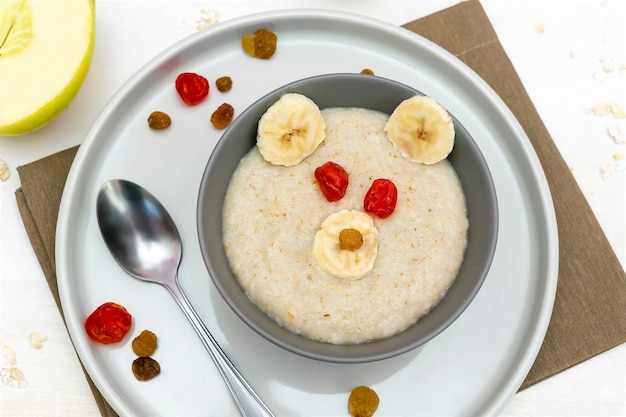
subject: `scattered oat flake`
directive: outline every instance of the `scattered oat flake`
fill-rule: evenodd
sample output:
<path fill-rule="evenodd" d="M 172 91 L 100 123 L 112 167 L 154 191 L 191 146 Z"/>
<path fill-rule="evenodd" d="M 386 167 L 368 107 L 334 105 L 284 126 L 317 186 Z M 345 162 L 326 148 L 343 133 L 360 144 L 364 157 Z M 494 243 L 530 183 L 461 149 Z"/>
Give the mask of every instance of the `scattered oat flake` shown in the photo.
<path fill-rule="evenodd" d="M 2 368 L 0 371 L 0 377 L 2 378 L 2 382 L 6 385 L 11 386 L 15 388 L 22 388 L 27 386 L 27 382 L 24 377 L 23 372 L 18 368 L 12 366 L 8 368 Z"/>
<path fill-rule="evenodd" d="M 605 61 L 602 66 L 602 71 L 605 73 L 612 73 L 615 69 L 615 68 L 612 62 L 608 61 Z"/>
<path fill-rule="evenodd" d="M 626 160 L 625 153 L 623 152 L 618 152 L 613 154 L 613 158 L 615 162 L 615 170 L 619 172 L 622 171 L 626 170 Z"/>
<path fill-rule="evenodd" d="M 606 180 L 615 174 L 615 167 L 613 163 L 612 162 L 608 162 L 604 164 L 601 167 L 602 178 Z"/>
<path fill-rule="evenodd" d="M 2 345 L 2 368 L 0 368 L 0 378 L 3 384 L 17 388 L 21 388 L 26 387 L 27 383 L 21 370 L 15 366 L 17 362 L 14 349 L 6 345 Z"/>
<path fill-rule="evenodd" d="M 200 17 L 197 22 L 196 30 L 202 30 L 219 22 L 219 14 L 217 11 L 210 9 L 202 9 L 200 12 Z"/>
<path fill-rule="evenodd" d="M 43 342 L 47 341 L 47 337 L 45 334 L 38 332 L 31 332 L 29 336 L 30 340 L 31 346 L 36 349 L 41 349 L 43 346 Z"/>
<path fill-rule="evenodd" d="M 611 111 L 614 117 L 620 119 L 626 119 L 626 111 L 623 107 L 622 105 L 616 103 L 616 104 L 611 105 Z"/>
<path fill-rule="evenodd" d="M 626 135 L 623 129 L 622 129 L 618 126 L 612 126 L 607 128 L 607 132 L 608 134 L 613 140 L 616 144 L 626 144 Z"/>
<path fill-rule="evenodd" d="M 591 111 L 594 115 L 599 116 L 606 116 L 612 113 L 611 104 L 601 103 L 599 103 L 594 105 L 591 109 Z"/>
<path fill-rule="evenodd" d="M 536 26 L 535 31 L 536 29 L 536 33 L 541 34 L 543 34 L 545 31 L 544 25 L 542 23 L 538 23 Z"/>
<path fill-rule="evenodd" d="M 5 346 L 2 348 L 2 352 L 4 356 L 10 365 L 14 365 L 17 363 L 16 358 L 15 351 L 9 346 Z"/>
<path fill-rule="evenodd" d="M 618 119 L 626 119 L 626 111 L 623 106 L 619 103 L 598 103 L 593 106 L 588 110 L 596 116 L 606 116 L 611 115 Z"/>
<path fill-rule="evenodd" d="M 0 180 L 5 181 L 10 177 L 10 171 L 8 167 L 8 166 L 4 160 L 0 159 Z"/>

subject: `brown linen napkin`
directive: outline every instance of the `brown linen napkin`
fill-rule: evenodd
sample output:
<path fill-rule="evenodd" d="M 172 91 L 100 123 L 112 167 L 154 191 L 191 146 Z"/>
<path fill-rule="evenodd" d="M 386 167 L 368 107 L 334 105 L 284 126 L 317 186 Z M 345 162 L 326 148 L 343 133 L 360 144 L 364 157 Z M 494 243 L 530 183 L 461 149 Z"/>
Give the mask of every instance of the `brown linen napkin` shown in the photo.
<path fill-rule="evenodd" d="M 75 147 L 27 165 L 17 168 L 21 182 L 21 188 L 16 191 L 16 196 L 21 215 L 36 255 L 46 277 L 59 309 L 63 315 L 60 302 L 57 296 L 58 292 L 55 274 L 56 270 L 54 251 L 55 247 L 55 235 L 56 223 L 61 197 L 69 170 L 78 148 Z"/>
<path fill-rule="evenodd" d="M 626 275 L 584 196 L 551 138 L 526 92 L 515 70 L 498 40 L 493 28 L 478 1 L 469 1 L 410 23 L 404 26 L 442 46 L 477 72 L 503 99 L 522 125 L 540 159 L 551 190 L 558 223 L 560 261 L 556 300 L 548 331 L 538 356 L 521 388 L 525 388 L 550 376 L 626 341 Z M 443 27 L 454 28 L 442 33 Z"/>
<path fill-rule="evenodd" d="M 479 2 L 471 0 L 409 23 L 404 27 L 434 41 L 466 63 L 485 79 L 507 104 L 521 123 L 540 158 L 552 192 L 558 222 L 560 257 L 559 279 L 553 315 L 540 352 L 520 390 L 626 341 L 626 275 L 584 197 L 538 115 Z M 54 254 L 56 221 L 63 187 L 77 148 L 73 148 L 18 168 L 22 186 L 16 193 L 18 203 L 27 232 L 55 299 L 61 311 L 56 281 Z M 117 416 L 87 376 L 103 416 Z"/>
<path fill-rule="evenodd" d="M 16 192 L 16 197 L 20 213 L 29 238 L 48 284 L 63 318 L 63 312 L 59 296 L 56 275 L 56 269 L 54 253 L 55 249 L 55 230 L 62 193 L 69 170 L 77 150 L 77 146 L 17 168 L 22 186 Z M 103 417 L 118 417 L 118 415 L 100 393 L 83 367 L 85 375 L 98 407 Z"/>

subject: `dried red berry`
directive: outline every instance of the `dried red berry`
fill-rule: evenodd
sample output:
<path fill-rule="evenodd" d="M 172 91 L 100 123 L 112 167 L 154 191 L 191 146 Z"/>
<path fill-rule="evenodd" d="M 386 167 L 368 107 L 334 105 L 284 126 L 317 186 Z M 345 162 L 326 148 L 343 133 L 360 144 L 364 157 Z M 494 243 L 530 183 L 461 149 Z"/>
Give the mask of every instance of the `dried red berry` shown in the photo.
<path fill-rule="evenodd" d="M 321 191 L 327 200 L 330 202 L 338 201 L 345 196 L 348 184 L 348 174 L 344 168 L 338 164 L 328 161 L 315 170 L 314 174 Z"/>
<path fill-rule="evenodd" d="M 397 189 L 393 182 L 387 179 L 375 179 L 367 192 L 364 199 L 364 210 L 369 213 L 377 215 L 379 218 L 384 219 L 390 216 L 395 209 L 397 201 Z"/>
<path fill-rule="evenodd" d="M 176 90 L 183 101 L 188 105 L 195 105 L 201 102 L 208 96 L 209 90 L 209 84 L 206 78 L 196 73 L 186 72 L 178 75 L 175 84 Z"/>
<path fill-rule="evenodd" d="M 121 341 L 131 328 L 132 324 L 132 317 L 124 307 L 118 304 L 111 302 L 106 302 L 97 308 L 85 321 L 85 329 L 88 336 L 95 341 L 104 344 L 109 344 Z"/>

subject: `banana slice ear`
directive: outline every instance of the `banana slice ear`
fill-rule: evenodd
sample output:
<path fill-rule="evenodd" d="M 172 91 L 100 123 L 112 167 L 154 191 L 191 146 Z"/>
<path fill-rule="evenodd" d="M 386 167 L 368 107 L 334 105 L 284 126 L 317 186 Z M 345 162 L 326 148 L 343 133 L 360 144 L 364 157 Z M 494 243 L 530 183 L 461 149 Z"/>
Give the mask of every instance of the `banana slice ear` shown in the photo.
<path fill-rule="evenodd" d="M 446 158 L 450 153 L 454 145 L 455 131 L 453 122 L 447 111 L 431 97 L 416 95 L 400 103 L 395 109 L 386 123 L 385 129 L 388 139 L 403 156 L 412 161 L 425 164 L 434 164 Z"/>
<path fill-rule="evenodd" d="M 275 165 L 292 166 L 297 164 L 313 153 L 324 139 L 326 125 L 319 108 L 312 100 L 302 94 L 294 93 L 289 93 L 284 95 L 265 112 L 259 121 L 257 133 L 257 146 L 264 159 Z"/>

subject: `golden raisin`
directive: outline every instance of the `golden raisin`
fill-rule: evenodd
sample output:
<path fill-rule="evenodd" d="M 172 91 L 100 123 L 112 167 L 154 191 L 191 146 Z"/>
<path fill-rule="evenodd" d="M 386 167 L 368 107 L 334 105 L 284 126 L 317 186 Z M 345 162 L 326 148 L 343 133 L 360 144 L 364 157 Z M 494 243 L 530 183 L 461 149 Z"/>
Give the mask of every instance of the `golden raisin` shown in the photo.
<path fill-rule="evenodd" d="M 262 59 L 269 59 L 275 53 L 277 45 L 277 36 L 271 31 L 267 29 L 260 29 L 255 32 L 255 56 Z"/>
<path fill-rule="evenodd" d="M 379 398 L 375 391 L 368 387 L 364 386 L 357 386 L 351 393 L 349 397 L 348 408 L 349 414 L 354 417 L 372 417 L 377 409 L 379 404 Z"/>
<path fill-rule="evenodd" d="M 233 118 L 234 114 L 234 108 L 230 104 L 224 103 L 219 106 L 211 116 L 210 120 L 213 126 L 217 129 L 223 129 L 227 127 L 231 122 Z"/>
<path fill-rule="evenodd" d="M 339 234 L 339 245 L 341 250 L 356 250 L 362 247 L 363 243 L 363 239 L 362 235 L 358 230 L 351 228 L 341 230 Z"/>
<path fill-rule="evenodd" d="M 143 330 L 138 336 L 133 339 L 132 344 L 132 349 L 134 353 L 138 356 L 149 356 L 153 354 L 157 347 L 157 336 L 152 332 L 148 330 Z"/>
<path fill-rule="evenodd" d="M 360 74 L 369 75 L 374 75 L 374 74 L 373 70 L 369 69 L 370 68 L 367 68 L 363 69 L 360 73 Z"/>
<path fill-rule="evenodd" d="M 150 357 L 143 356 L 135 359 L 132 364 L 132 371 L 137 380 L 145 381 L 154 378 L 160 374 L 160 365 L 157 361 Z"/>
<path fill-rule="evenodd" d="M 275 52 L 277 44 L 277 37 L 275 33 L 268 29 L 259 29 L 253 33 L 255 34 L 245 34 L 242 38 L 242 47 L 247 54 L 262 59 L 268 59 L 272 57 Z"/>
<path fill-rule="evenodd" d="M 255 56 L 254 35 L 255 34 L 245 34 L 242 38 L 242 47 L 245 52 L 249 55 L 254 57 Z"/>
<path fill-rule="evenodd" d="M 218 91 L 222 92 L 226 92 L 231 90 L 232 86 L 232 80 L 229 76 L 224 76 L 217 79 L 215 84 Z"/>
<path fill-rule="evenodd" d="M 159 111 L 155 111 L 150 114 L 148 120 L 148 124 L 150 128 L 155 129 L 163 129 L 168 127 L 171 123 L 171 119 L 169 115 L 163 112 Z"/>

